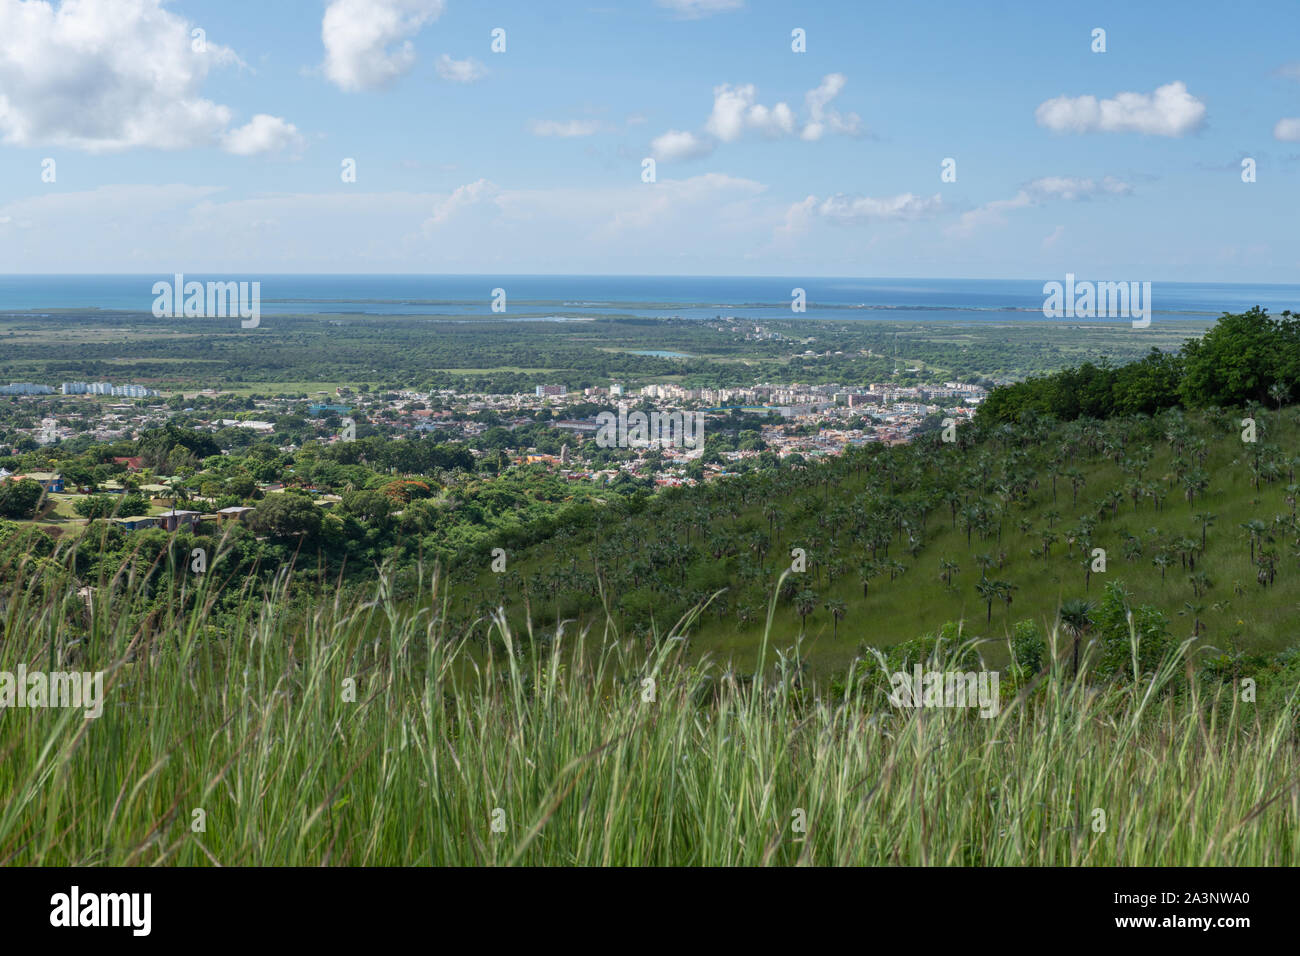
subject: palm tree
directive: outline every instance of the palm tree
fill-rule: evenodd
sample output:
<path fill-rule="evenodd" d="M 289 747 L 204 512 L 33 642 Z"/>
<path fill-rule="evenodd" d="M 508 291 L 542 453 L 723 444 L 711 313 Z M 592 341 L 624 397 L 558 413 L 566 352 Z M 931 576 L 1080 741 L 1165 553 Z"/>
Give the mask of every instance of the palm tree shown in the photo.
<path fill-rule="evenodd" d="M 982 578 L 976 583 L 975 587 L 981 598 L 986 602 L 987 610 L 986 622 L 991 621 L 991 609 L 993 601 L 998 598 L 998 591 L 995 586 L 995 582 L 990 582 L 986 578 Z"/>
<path fill-rule="evenodd" d="M 982 510 L 977 506 L 972 506 L 963 510 L 962 515 L 964 527 L 967 535 L 967 545 L 969 550 L 971 543 L 971 537 L 972 531 L 982 523 Z"/>
<path fill-rule="evenodd" d="M 801 620 L 801 631 L 805 629 L 806 617 L 813 612 L 817 604 L 817 596 L 811 589 L 805 589 L 796 595 L 794 599 L 796 611 L 800 616 Z"/>
<path fill-rule="evenodd" d="M 775 522 L 780 513 L 780 509 L 773 503 L 769 502 L 765 507 L 763 511 L 763 516 L 769 521 L 769 542 L 771 542 Z"/>
<path fill-rule="evenodd" d="M 827 587 L 833 586 L 834 579 L 843 575 L 846 569 L 844 562 L 838 558 L 834 558 L 826 564 L 827 582 Z M 836 550 L 836 545 L 832 541 L 832 551 Z"/>
<path fill-rule="evenodd" d="M 1189 509 L 1193 507 L 1196 495 L 1203 492 L 1209 486 L 1209 478 L 1205 473 L 1198 470 L 1194 470 L 1183 474 L 1181 479 L 1185 489 L 1185 496 L 1189 503 Z"/>
<path fill-rule="evenodd" d="M 862 586 L 864 598 L 868 596 L 868 592 L 870 580 L 880 573 L 880 568 L 874 561 L 864 560 L 859 566 L 858 572 Z"/>
<path fill-rule="evenodd" d="M 1073 506 L 1077 507 L 1077 496 L 1080 488 L 1086 485 L 1086 478 L 1080 470 L 1076 468 L 1070 468 L 1065 475 L 1069 478 L 1073 494 Z"/>
<path fill-rule="evenodd" d="M 1206 534 L 1208 527 L 1213 525 L 1218 517 L 1215 513 L 1205 512 L 1194 515 L 1194 518 L 1201 523 L 1202 530 L 1201 545 L 1201 551 L 1203 555 L 1206 548 Z"/>
<path fill-rule="evenodd" d="M 1140 478 L 1134 478 L 1127 482 L 1125 486 L 1125 491 L 1132 500 L 1135 513 L 1138 509 L 1140 500 L 1144 494 L 1144 485 Z"/>
<path fill-rule="evenodd" d="M 1009 613 L 1009 608 L 1012 603 L 1013 592 L 1017 589 L 1017 586 L 1008 582 L 999 580 L 992 583 L 998 596 L 1005 604 Z"/>
<path fill-rule="evenodd" d="M 960 568 L 957 563 L 945 558 L 940 560 L 941 575 L 940 575 L 946 586 L 952 587 L 952 576 L 960 572 Z"/>
<path fill-rule="evenodd" d="M 1050 546 L 1060 538 L 1056 532 L 1048 530 L 1041 533 L 1042 552 L 1045 562 L 1050 556 Z"/>
<path fill-rule="evenodd" d="M 1193 636 L 1199 636 L 1202 626 L 1200 618 L 1205 610 L 1205 605 L 1200 603 L 1185 602 L 1183 613 L 1192 616 L 1194 621 L 1194 629 Z"/>
<path fill-rule="evenodd" d="M 1106 500 L 1111 507 L 1113 516 L 1117 516 L 1119 507 L 1124 498 L 1124 492 L 1118 489 L 1112 489 L 1106 496 Z"/>
<path fill-rule="evenodd" d="M 1161 568 L 1162 578 L 1162 583 L 1165 579 L 1167 570 L 1172 562 L 1171 557 L 1166 550 L 1162 548 L 1152 559 L 1153 565 Z"/>
<path fill-rule="evenodd" d="M 1276 572 L 1275 564 L 1277 559 L 1276 553 L 1268 551 L 1261 547 L 1257 563 L 1259 567 L 1257 574 L 1257 580 L 1263 586 L 1267 586 L 1273 582 Z"/>
<path fill-rule="evenodd" d="M 185 488 L 185 478 L 180 474 L 170 477 L 167 483 L 171 494 L 174 512 L 179 509 L 179 500 L 186 495 Z"/>
<path fill-rule="evenodd" d="M 949 506 L 951 514 L 951 519 L 952 527 L 955 531 L 958 509 L 962 502 L 962 497 L 955 489 L 944 492 L 942 501 Z"/>
<path fill-rule="evenodd" d="M 1061 628 L 1073 639 L 1073 672 L 1076 677 L 1079 671 L 1079 652 L 1082 638 L 1090 629 L 1093 623 L 1091 616 L 1094 607 L 1092 602 L 1079 599 L 1069 599 L 1062 604 L 1058 614 Z"/>
<path fill-rule="evenodd" d="M 831 614 L 833 622 L 833 640 L 837 635 L 837 630 L 838 622 L 843 619 L 846 613 L 846 606 L 843 601 L 835 599 L 830 599 L 824 603 L 825 609 Z"/>
<path fill-rule="evenodd" d="M 1246 531 L 1250 539 L 1251 557 L 1251 563 L 1255 563 L 1255 551 L 1256 545 L 1264 534 L 1266 534 L 1268 529 L 1264 522 L 1257 519 L 1253 519 L 1243 523 L 1239 526 Z"/>
<path fill-rule="evenodd" d="M 1194 597 L 1198 598 L 1212 587 L 1213 583 L 1203 571 L 1199 571 L 1189 575 L 1188 580 L 1193 587 Z"/>

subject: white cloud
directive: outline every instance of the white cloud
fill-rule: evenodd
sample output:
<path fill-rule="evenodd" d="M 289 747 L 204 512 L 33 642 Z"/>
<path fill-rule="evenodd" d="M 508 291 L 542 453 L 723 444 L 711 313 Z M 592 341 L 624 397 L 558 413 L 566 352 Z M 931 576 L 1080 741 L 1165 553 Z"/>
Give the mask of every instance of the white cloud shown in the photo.
<path fill-rule="evenodd" d="M 715 87 L 713 109 L 705 125 L 706 132 L 723 142 L 733 142 L 741 137 L 746 129 L 752 129 L 769 136 L 791 135 L 795 128 L 795 117 L 789 106 L 783 102 L 771 108 L 755 103 L 756 89 L 752 83 L 733 88 L 729 83 Z"/>
<path fill-rule="evenodd" d="M 805 100 L 810 118 L 801 135 L 807 141 L 818 141 L 828 128 L 833 132 L 856 135 L 860 132 L 861 124 L 860 118 L 854 113 L 842 114 L 829 108 L 829 104 L 842 90 L 847 83 L 847 79 L 843 74 L 836 73 L 825 76 L 818 87 L 806 93 Z"/>
<path fill-rule="evenodd" d="M 739 9 L 744 6 L 744 0 L 657 0 L 659 6 L 667 8 L 673 11 L 680 17 L 690 19 L 696 19 L 713 15 L 719 13 Z"/>
<path fill-rule="evenodd" d="M 1276 72 L 1278 75 L 1287 78 L 1300 80 L 1300 61 L 1289 62 L 1278 68 Z"/>
<path fill-rule="evenodd" d="M 439 58 L 436 65 L 436 71 L 441 78 L 449 81 L 464 84 L 472 83 L 487 76 L 488 71 L 485 65 L 471 57 L 459 61 L 452 58 L 447 54 L 442 54 Z"/>
<path fill-rule="evenodd" d="M 1275 139 L 1284 142 L 1300 142 L 1300 118 L 1283 118 L 1278 121 L 1273 132 Z"/>
<path fill-rule="evenodd" d="M 325 52 L 323 67 L 326 77 L 341 89 L 348 92 L 378 89 L 410 70 L 416 58 L 411 38 L 427 23 L 437 19 L 445 8 L 444 0 L 332 0 L 324 14 L 321 31 Z"/>
<path fill-rule="evenodd" d="M 1039 125 L 1057 132 L 1133 132 L 1171 137 L 1180 137 L 1199 128 L 1203 123 L 1206 113 L 1206 105 L 1189 93 L 1184 82 L 1176 81 L 1159 87 L 1151 94 L 1127 92 L 1117 94 L 1114 98 L 1101 100 L 1089 95 L 1071 98 L 1062 96 L 1043 102 L 1036 108 L 1035 117 Z"/>
<path fill-rule="evenodd" d="M 1045 236 L 1041 243 L 1042 248 L 1046 249 L 1054 247 L 1064 235 L 1066 231 L 1064 225 L 1057 225 L 1049 235 Z"/>
<path fill-rule="evenodd" d="M 459 211 L 473 206 L 499 193 L 499 187 L 485 179 L 480 179 L 475 182 L 458 187 L 447 197 L 435 203 L 432 215 L 424 224 L 425 231 L 443 224 Z"/>
<path fill-rule="evenodd" d="M 1010 199 L 992 201 L 962 214 L 959 221 L 945 230 L 948 236 L 966 239 L 982 226 L 1004 224 L 1007 211 L 1039 206 L 1053 200 L 1071 202 L 1086 201 L 1094 197 L 1130 195 L 1132 186 L 1109 175 L 1099 181 L 1087 178 L 1043 177 L 1032 181 L 1024 186 Z"/>
<path fill-rule="evenodd" d="M 246 126 L 227 131 L 222 138 L 223 148 L 230 153 L 247 156 L 261 153 L 300 149 L 304 141 L 296 126 L 281 118 L 265 114 L 256 114 Z"/>
<path fill-rule="evenodd" d="M 1066 177 L 1041 177 L 1030 182 L 1022 190 L 1034 203 L 1056 198 L 1067 201 L 1078 201 L 1101 195 L 1126 195 L 1132 192 L 1132 186 L 1108 175 L 1099 181 Z"/>
<path fill-rule="evenodd" d="M 806 141 L 820 140 L 827 130 L 855 136 L 861 129 L 861 119 L 855 114 L 842 114 L 830 108 L 829 104 L 843 89 L 848 80 L 841 74 L 827 74 L 817 87 L 804 95 L 809 119 L 802 125 L 790 106 L 782 101 L 770 107 L 757 102 L 757 90 L 753 84 L 722 84 L 713 88 L 713 106 L 701 134 L 673 130 L 661 135 L 651 144 L 657 157 L 665 160 L 693 158 L 709 154 L 718 142 L 729 143 L 737 141 L 747 132 L 756 132 L 772 140 L 797 135 Z"/>
<path fill-rule="evenodd" d="M 530 128 L 534 135 L 541 137 L 572 138 L 590 136 L 600 131 L 600 124 L 594 120 L 575 120 L 564 121 L 544 120 L 533 120 L 530 124 Z"/>
<path fill-rule="evenodd" d="M 909 192 L 890 197 L 856 197 L 839 194 L 827 198 L 815 206 L 816 214 L 831 221 L 848 224 L 858 224 L 880 221 L 913 221 L 934 216 L 944 209 L 943 199 L 937 193 L 928 198 L 915 195 Z"/>
<path fill-rule="evenodd" d="M 793 204 L 786 210 L 784 221 L 774 230 L 774 237 L 778 239 L 793 239 L 804 235 L 809 231 L 812 221 L 816 214 L 817 199 L 816 195 L 810 195 L 801 201 Z"/>
<path fill-rule="evenodd" d="M 755 87 L 751 84 L 733 89 L 728 83 L 714 88 L 714 103 L 712 112 L 704 127 L 712 134 L 724 142 L 730 142 L 738 139 L 743 132 L 746 112 L 752 104 L 755 94 Z"/>
<path fill-rule="evenodd" d="M 161 0 L 65 0 L 60 4 L 0 0 L 0 140 L 16 146 L 52 145 L 103 153 L 138 148 L 178 149 L 218 144 L 232 120 L 232 110 L 200 95 L 202 86 L 213 66 L 244 65 L 233 50 L 207 40 L 203 53 L 194 50 L 190 22 L 164 8 Z"/>
<path fill-rule="evenodd" d="M 705 156 L 713 151 L 713 142 L 688 131 L 670 130 L 652 140 L 651 151 L 656 160 L 663 161 L 685 160 Z"/>

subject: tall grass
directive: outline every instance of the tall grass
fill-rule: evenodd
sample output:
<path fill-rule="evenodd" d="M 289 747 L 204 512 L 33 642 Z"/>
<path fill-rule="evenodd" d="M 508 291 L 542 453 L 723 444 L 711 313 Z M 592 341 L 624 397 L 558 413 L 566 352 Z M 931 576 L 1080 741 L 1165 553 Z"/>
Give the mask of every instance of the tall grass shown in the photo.
<path fill-rule="evenodd" d="M 422 576 L 419 608 L 391 593 L 385 576 L 365 603 L 322 602 L 304 617 L 284 612 L 292 588 L 287 570 L 266 594 L 248 594 L 235 624 L 213 624 L 210 589 L 221 586 L 219 557 L 196 591 L 175 597 L 176 612 L 132 624 L 132 581 L 101 582 L 87 615 L 86 640 L 69 646 L 67 590 L 46 570 L 0 592 L 0 668 L 104 670 L 107 689 L 103 717 L 87 721 L 80 710 L 0 710 L 0 863 L 38 865 L 446 865 L 647 865 L 875 864 L 928 865 L 1293 864 L 1300 860 L 1300 774 L 1294 697 L 1266 715 L 1230 689 L 1172 688 L 1185 666 L 1185 646 L 1139 680 L 1109 687 L 1071 676 L 1065 640 L 1043 673 L 1006 698 L 997 718 L 983 720 L 967 709 L 894 709 L 875 687 L 851 685 L 842 698 L 801 682 L 796 661 L 766 644 L 748 677 L 708 662 L 687 665 L 681 649 L 690 616 L 646 649 L 613 631 L 515 633 L 500 615 L 464 635 L 446 632 L 437 575 Z"/>

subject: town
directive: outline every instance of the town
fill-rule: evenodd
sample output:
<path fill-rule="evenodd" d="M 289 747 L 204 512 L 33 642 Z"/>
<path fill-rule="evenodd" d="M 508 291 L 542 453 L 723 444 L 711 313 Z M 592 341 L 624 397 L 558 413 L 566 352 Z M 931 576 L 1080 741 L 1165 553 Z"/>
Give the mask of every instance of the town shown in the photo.
<path fill-rule="evenodd" d="M 761 384 L 746 388 L 692 388 L 673 383 L 652 383 L 629 389 L 618 383 L 572 390 L 561 384 L 537 386 L 531 394 L 482 394 L 452 390 L 379 392 L 364 385 L 310 395 L 239 395 L 212 389 L 163 395 L 145 386 L 66 382 L 59 387 L 16 382 L 0 390 L 10 400 L 0 405 L 0 480 L 34 479 L 48 494 L 72 496 L 133 491 L 146 496 L 146 514 L 117 514 L 113 519 L 127 531 L 156 525 L 169 530 L 207 518 L 218 522 L 247 515 L 253 494 L 206 513 L 176 508 L 177 501 L 213 506 L 219 496 L 201 494 L 209 471 L 196 462 L 180 476 L 141 467 L 138 455 L 116 454 L 114 477 L 91 485 L 65 480 L 53 465 L 24 469 L 21 464 L 58 448 L 81 449 L 90 444 L 123 445 L 165 425 L 210 434 L 221 454 L 241 453 L 262 442 L 287 455 L 310 443 L 328 446 L 370 436 L 396 441 L 429 436 L 442 443 L 463 445 L 479 470 L 498 474 L 512 466 L 541 466 L 569 482 L 610 483 L 623 474 L 660 487 L 693 484 L 782 462 L 797 464 L 868 443 L 900 444 L 918 432 L 969 419 L 987 393 L 982 386 L 951 381 L 924 386 Z M 704 440 L 631 443 L 618 448 L 597 439 L 601 421 L 618 406 L 700 419 Z M 294 486 L 290 475 L 261 482 L 256 497 Z M 316 489 L 322 505 L 333 504 L 336 489 Z"/>

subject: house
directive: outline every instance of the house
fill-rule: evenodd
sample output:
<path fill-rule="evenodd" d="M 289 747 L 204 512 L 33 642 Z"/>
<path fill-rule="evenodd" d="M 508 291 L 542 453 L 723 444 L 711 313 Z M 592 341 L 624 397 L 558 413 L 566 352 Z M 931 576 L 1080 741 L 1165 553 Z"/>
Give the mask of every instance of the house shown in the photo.
<path fill-rule="evenodd" d="M 132 531 L 143 528 L 150 528 L 158 526 L 158 518 L 150 516 L 132 516 L 112 519 L 115 524 L 127 531 Z"/>
<path fill-rule="evenodd" d="M 218 523 L 223 523 L 231 520 L 240 521 L 246 521 L 248 517 L 254 510 L 253 508 L 244 506 L 234 506 L 225 508 L 216 511 Z"/>
<path fill-rule="evenodd" d="M 157 517 L 164 529 L 168 531 L 177 531 L 183 524 L 192 530 L 197 524 L 201 516 L 199 512 L 174 509 L 162 513 Z"/>
<path fill-rule="evenodd" d="M 17 477 L 16 481 L 25 478 L 33 480 L 41 484 L 46 492 L 62 493 L 64 489 L 63 477 L 60 473 L 44 472 L 31 472 Z"/>
<path fill-rule="evenodd" d="M 115 464 L 121 464 L 126 466 L 129 472 L 137 472 L 141 470 L 142 466 L 142 459 L 139 455 L 129 457 L 115 457 L 112 459 Z"/>

